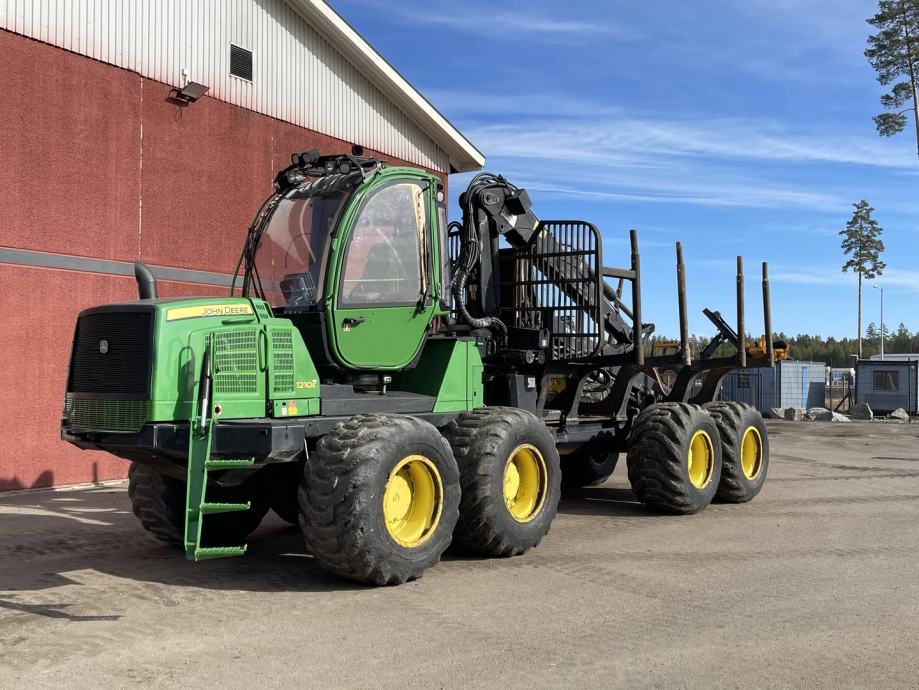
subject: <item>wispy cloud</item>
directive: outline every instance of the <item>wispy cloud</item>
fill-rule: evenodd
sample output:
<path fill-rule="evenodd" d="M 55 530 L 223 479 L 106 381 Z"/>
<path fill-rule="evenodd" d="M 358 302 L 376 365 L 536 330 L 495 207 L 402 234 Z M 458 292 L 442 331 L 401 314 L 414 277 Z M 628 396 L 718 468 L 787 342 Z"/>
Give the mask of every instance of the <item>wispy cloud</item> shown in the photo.
<path fill-rule="evenodd" d="M 639 36 L 637 32 L 605 17 L 597 21 L 580 20 L 564 13 L 550 14 L 535 10 L 531 4 L 520 5 L 517 9 L 495 11 L 493 4 L 478 4 L 470 2 L 437 4 L 427 3 L 415 6 L 377 0 L 359 0 L 358 4 L 385 10 L 388 17 L 404 23 L 438 26 L 461 33 L 489 38 L 499 37 L 503 41 L 520 41 L 538 38 L 578 39 L 583 40 L 602 36 L 633 40 Z"/>
<path fill-rule="evenodd" d="M 489 7 L 478 10 L 460 5 L 452 6 L 449 12 L 435 13 L 401 8 L 396 11 L 399 16 L 416 22 L 448 27 L 452 29 L 480 35 L 492 36 L 498 34 L 507 39 L 523 39 L 537 35 L 575 35 L 580 38 L 598 35 L 622 35 L 626 33 L 619 27 L 606 22 L 594 23 L 566 20 L 559 17 L 541 16 L 532 12 L 520 13 L 493 12 Z"/>
<path fill-rule="evenodd" d="M 919 292 L 919 271 L 892 268 L 888 268 L 874 283 L 885 288 L 890 287 L 907 292 Z"/>
<path fill-rule="evenodd" d="M 845 133 L 795 130 L 767 120 L 710 118 L 700 119 L 669 119 L 611 115 L 599 119 L 565 117 L 530 119 L 514 123 L 472 125 L 465 128 L 466 135 L 488 154 L 496 156 L 539 157 L 562 154 L 568 158 L 587 162 L 627 157 L 631 160 L 650 163 L 662 157 L 714 157 L 723 159 L 789 162 L 823 162 L 906 169 L 915 167 L 914 156 L 904 147 L 891 145 L 877 138 L 860 137 Z"/>
<path fill-rule="evenodd" d="M 779 267 L 773 267 L 770 278 L 773 282 L 806 285 L 846 286 L 854 285 L 855 278 L 852 273 L 844 273 L 836 267 L 819 266 L 805 267 Z M 899 292 L 919 292 L 919 271 L 894 268 L 888 268 L 883 275 L 872 281 L 864 283 L 868 290 L 870 285 L 874 285 Z"/>
<path fill-rule="evenodd" d="M 842 285 L 845 281 L 842 273 L 836 274 L 824 268 L 822 268 L 811 271 L 802 271 L 786 270 L 772 271 L 769 277 L 772 282 L 808 285 Z"/>
<path fill-rule="evenodd" d="M 531 175 L 511 175 L 511 178 L 519 181 L 521 185 L 546 197 L 616 202 L 635 202 L 661 204 L 681 204 L 699 206 L 757 208 L 794 207 L 826 210 L 838 208 L 842 201 L 830 195 L 774 185 L 737 182 L 729 183 L 716 179 L 702 180 L 691 175 L 681 176 L 677 179 L 651 175 L 644 177 L 624 174 L 620 177 L 605 176 L 592 178 L 580 178 L 584 186 L 568 186 L 538 179 Z"/>
<path fill-rule="evenodd" d="M 526 94 L 525 98 L 510 97 L 500 90 L 490 91 L 479 91 L 446 87 L 439 83 L 428 86 L 422 90 L 428 100 L 453 118 L 483 122 L 493 122 L 498 119 L 510 116 L 531 117 L 536 114 L 542 117 L 621 117 L 626 114 L 623 108 L 590 98 L 568 93 L 531 92 Z"/>
<path fill-rule="evenodd" d="M 845 214 L 849 203 L 830 186 L 812 179 L 804 166 L 833 164 L 900 171 L 915 168 L 913 156 L 905 148 L 879 138 L 791 126 L 764 118 L 717 118 L 648 116 L 576 96 L 572 98 L 550 94 L 533 94 L 524 100 L 496 98 L 494 94 L 457 91 L 436 91 L 433 100 L 461 122 L 464 132 L 488 157 L 488 166 L 545 195 L 557 198 L 751 208 L 795 208 Z M 809 229 L 812 234 L 833 234 L 825 225 Z"/>

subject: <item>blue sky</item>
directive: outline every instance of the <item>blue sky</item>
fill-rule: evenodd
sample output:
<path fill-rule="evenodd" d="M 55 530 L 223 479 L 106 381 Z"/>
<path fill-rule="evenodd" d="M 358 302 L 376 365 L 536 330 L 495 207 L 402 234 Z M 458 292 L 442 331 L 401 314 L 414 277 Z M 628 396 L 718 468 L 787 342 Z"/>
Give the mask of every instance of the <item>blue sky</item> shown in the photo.
<path fill-rule="evenodd" d="M 885 232 L 887 271 L 877 282 L 885 288 L 885 323 L 919 328 L 919 161 L 910 131 L 888 140 L 875 135 L 872 120 L 881 90 L 862 54 L 876 3 L 866 0 L 700 0 L 696 2 L 484 2 L 332 0 L 332 5 L 396 67 L 488 157 L 486 168 L 528 188 L 539 217 L 589 219 L 604 232 L 606 264 L 628 264 L 627 229 L 638 228 L 642 251 L 644 314 L 665 335 L 678 333 L 673 244 L 679 238 L 685 245 L 692 332 L 704 334 L 712 331 L 700 310 L 706 306 L 733 314 L 735 256 L 743 253 L 747 268 L 748 331 L 760 332 L 759 261 L 769 260 L 773 281 L 773 325 L 786 332 L 854 337 L 856 277 L 842 273 L 838 232 L 851 215 L 851 203 L 868 198 Z M 879 321 L 879 291 L 865 290 L 865 321 Z M 451 197 L 463 190 L 468 176 L 451 176 Z"/>

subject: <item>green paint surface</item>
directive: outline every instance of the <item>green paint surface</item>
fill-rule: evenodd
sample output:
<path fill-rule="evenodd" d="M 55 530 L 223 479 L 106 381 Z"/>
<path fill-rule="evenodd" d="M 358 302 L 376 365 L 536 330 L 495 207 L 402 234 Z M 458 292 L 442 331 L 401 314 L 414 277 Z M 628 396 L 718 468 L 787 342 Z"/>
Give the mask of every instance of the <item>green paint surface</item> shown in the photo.
<path fill-rule="evenodd" d="M 332 238 L 324 295 L 330 348 L 338 363 L 348 368 L 385 371 L 400 370 L 413 361 L 424 343 L 426 333 L 434 316 L 442 313 L 439 297 L 443 288 L 440 284 L 440 251 L 436 194 L 438 178 L 421 170 L 403 167 L 383 168 L 355 190 L 342 214 L 339 224 Z M 424 200 L 428 220 L 426 240 L 430 249 L 430 263 L 426 268 L 429 284 L 429 300 L 419 309 L 417 305 L 399 306 L 370 305 L 359 307 L 341 306 L 340 301 L 342 280 L 348 245 L 352 238 L 358 218 L 367 201 L 383 188 L 402 181 L 419 183 L 425 187 Z M 407 261 L 417 257 L 402 257 Z"/>
<path fill-rule="evenodd" d="M 315 368 L 299 333 L 288 320 L 271 317 L 269 311 L 257 308 L 254 300 L 243 298 L 208 298 L 177 301 L 159 305 L 155 316 L 153 377 L 149 421 L 185 420 L 190 417 L 195 399 L 195 383 L 206 343 L 213 340 L 214 381 L 212 397 L 216 419 L 260 418 L 271 415 L 274 410 L 269 400 L 303 400 L 305 404 L 297 405 L 296 417 L 318 412 L 319 382 Z M 168 314 L 171 310 L 215 306 L 247 306 L 252 313 L 228 316 L 208 316 L 168 320 Z"/>
<path fill-rule="evenodd" d="M 417 367 L 404 373 L 401 380 L 400 389 L 436 397 L 434 412 L 450 412 L 470 410 L 483 405 L 482 361 L 477 347 L 474 341 L 462 340 L 432 340 L 427 343 Z"/>

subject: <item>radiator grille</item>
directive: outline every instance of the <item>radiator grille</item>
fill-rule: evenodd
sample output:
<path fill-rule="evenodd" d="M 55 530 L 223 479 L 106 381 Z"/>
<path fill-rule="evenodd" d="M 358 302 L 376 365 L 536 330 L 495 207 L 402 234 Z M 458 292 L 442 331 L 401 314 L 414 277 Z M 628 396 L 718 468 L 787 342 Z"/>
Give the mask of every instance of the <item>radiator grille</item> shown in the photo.
<path fill-rule="evenodd" d="M 71 427 L 79 429 L 90 429 L 104 431 L 114 431 L 135 432 L 139 431 L 146 421 L 148 416 L 149 404 L 147 400 L 116 400 L 75 398 L 69 393 L 65 401 L 64 417 Z"/>
<path fill-rule="evenodd" d="M 139 312 L 101 312 L 84 315 L 77 321 L 67 392 L 94 394 L 113 398 L 144 398 L 149 396 L 151 373 L 153 313 L 149 311 Z"/>
<path fill-rule="evenodd" d="M 282 393 L 294 391 L 294 364 L 292 334 L 289 330 L 277 329 L 272 329 L 271 334 L 273 356 L 272 361 L 272 388 L 274 393 Z"/>
<path fill-rule="evenodd" d="M 257 330 L 241 330 L 216 333 L 213 337 L 214 373 L 213 377 L 215 393 L 254 394 L 258 392 L 258 373 Z"/>

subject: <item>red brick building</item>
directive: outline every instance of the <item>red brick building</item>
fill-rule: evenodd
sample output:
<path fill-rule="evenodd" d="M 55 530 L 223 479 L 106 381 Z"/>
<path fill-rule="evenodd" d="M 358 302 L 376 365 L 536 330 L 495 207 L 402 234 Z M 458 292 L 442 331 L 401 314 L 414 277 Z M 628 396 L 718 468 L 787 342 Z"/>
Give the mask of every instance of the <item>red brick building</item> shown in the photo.
<path fill-rule="evenodd" d="M 226 294 L 252 214 L 270 191 L 274 172 L 288 164 L 291 152 L 317 148 L 323 153 L 346 152 L 355 143 L 387 159 L 423 167 L 441 174 L 478 169 L 485 162 L 481 154 L 322 0 L 240 0 L 224 3 L 99 0 L 87 3 L 0 0 L 0 403 L 0 491 L 122 478 L 128 463 L 103 454 L 80 451 L 59 440 L 59 426 L 72 333 L 77 313 L 88 306 L 136 297 L 131 263 L 139 257 L 155 271 L 163 295 Z M 207 95 L 185 106 L 176 103 L 176 91 L 193 82 L 208 87 Z"/>

